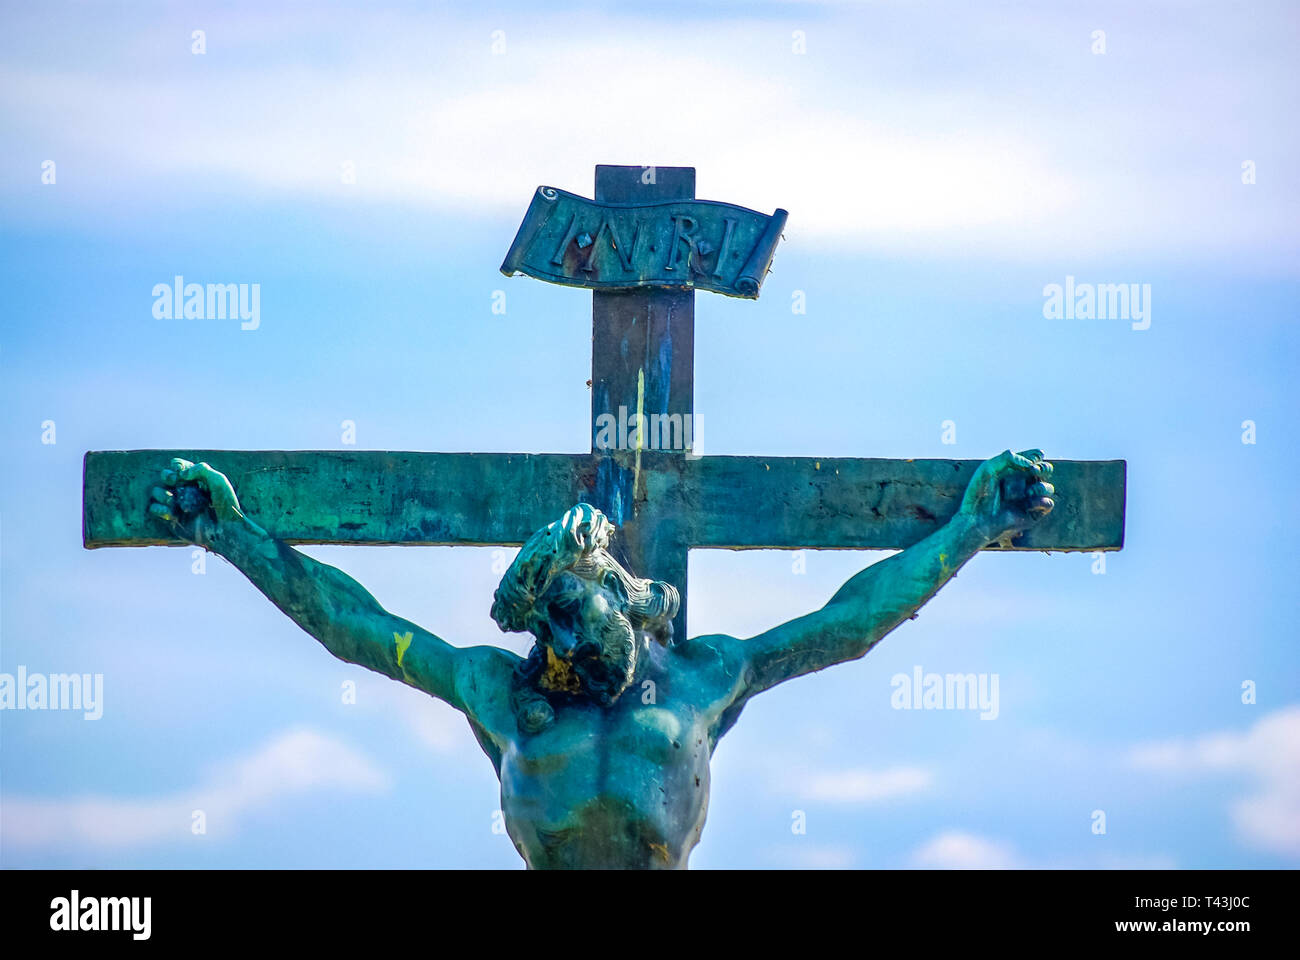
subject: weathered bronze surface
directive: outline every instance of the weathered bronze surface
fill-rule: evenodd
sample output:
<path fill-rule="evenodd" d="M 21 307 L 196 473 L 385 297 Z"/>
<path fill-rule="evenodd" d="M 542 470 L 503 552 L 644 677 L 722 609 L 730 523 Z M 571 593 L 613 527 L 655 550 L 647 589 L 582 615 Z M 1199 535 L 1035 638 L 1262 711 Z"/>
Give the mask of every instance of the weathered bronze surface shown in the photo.
<path fill-rule="evenodd" d="M 980 549 L 1115 550 L 1124 543 L 1125 462 L 1047 461 L 1039 450 L 1004 453 L 987 461 L 698 457 L 689 444 L 608 443 L 610 419 L 631 411 L 649 431 L 693 416 L 693 289 L 756 296 L 785 214 L 727 224 L 736 208 L 694 202 L 694 170 L 661 167 L 648 183 L 641 167 L 599 166 L 594 204 L 573 196 L 572 217 L 554 225 L 536 197 L 505 266 L 557 282 L 596 287 L 593 292 L 592 440 L 591 454 L 475 454 L 309 451 L 138 451 L 86 453 L 83 532 L 86 547 L 199 543 L 233 563 L 268 598 L 334 655 L 416 687 L 462 711 L 499 777 L 506 830 L 531 867 L 684 867 L 706 819 L 711 754 L 751 697 L 786 680 L 863 655 L 920 607 Z M 385 610 L 354 579 L 291 548 L 293 543 L 524 544 L 496 592 L 491 613 L 503 631 L 528 631 L 536 642 L 526 659 L 494 646 L 460 648 Z M 818 611 L 744 640 L 720 634 L 684 639 L 689 548 L 905 548 L 854 576 Z M 638 215 L 654 250 L 633 246 Z M 552 238 L 563 269 L 540 258 Z M 726 235 L 716 247 L 708 228 Z"/>
<path fill-rule="evenodd" d="M 521 273 L 554 283 L 597 289 L 632 289 L 642 287 L 701 289 L 736 297 L 757 298 L 788 215 L 779 208 L 771 217 L 739 206 L 699 200 L 626 203 L 593 201 L 546 185 L 537 190 L 500 271 L 508 276 Z"/>
<path fill-rule="evenodd" d="M 669 453 L 642 453 L 639 475 L 635 455 L 426 453 L 310 451 L 141 450 L 87 453 L 84 474 L 84 542 L 86 547 L 178 545 L 183 541 L 145 512 L 158 467 L 173 457 L 219 465 L 238 491 L 245 509 L 279 539 L 292 544 L 519 545 L 554 516 L 554 505 L 598 500 L 600 470 L 611 471 L 619 496 L 608 498 L 610 520 L 620 527 L 642 517 L 671 521 L 657 535 L 684 555 L 687 548 L 778 549 L 794 546 L 821 549 L 902 549 L 932 533 L 955 515 L 962 495 L 980 461 L 710 456 L 694 460 Z M 1052 514 L 1004 546 L 1011 550 L 1110 551 L 1123 547 L 1125 461 L 1054 461 L 1059 494 Z"/>
<path fill-rule="evenodd" d="M 707 812 L 711 754 L 753 696 L 793 678 L 862 656 L 931 598 L 981 547 L 1028 530 L 1053 510 L 1054 467 L 1033 449 L 1016 455 L 1009 451 L 977 466 L 952 517 L 929 536 L 852 577 L 823 608 L 745 640 L 721 634 L 678 640 L 672 626 L 681 599 L 676 585 L 635 576 L 610 551 L 615 528 L 600 510 L 581 502 L 528 537 L 494 594 L 491 615 L 503 631 L 530 633 L 536 642 L 526 659 L 496 646 L 458 647 L 381 607 L 360 583 L 279 540 L 245 510 L 227 476 L 207 464 L 174 459 L 151 490 L 148 514 L 182 541 L 200 544 L 231 562 L 272 602 L 335 655 L 436 696 L 462 712 L 498 775 L 506 830 L 528 866 L 538 868 L 683 868 L 701 835 Z"/>

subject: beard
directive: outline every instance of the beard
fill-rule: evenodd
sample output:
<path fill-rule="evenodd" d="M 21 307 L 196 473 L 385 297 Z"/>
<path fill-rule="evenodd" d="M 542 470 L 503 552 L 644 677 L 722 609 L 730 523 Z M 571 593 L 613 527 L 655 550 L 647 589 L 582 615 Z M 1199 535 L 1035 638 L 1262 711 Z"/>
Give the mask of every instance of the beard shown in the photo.
<path fill-rule="evenodd" d="M 612 705 L 633 681 L 637 659 L 637 646 L 636 635 L 631 623 L 623 613 L 614 610 L 599 626 L 597 636 L 582 639 L 577 646 L 571 666 L 579 681 L 582 693 L 604 706 Z"/>
<path fill-rule="evenodd" d="M 581 638 L 571 661 L 556 658 L 548 641 L 539 637 L 529 655 L 516 666 L 512 677 L 510 700 L 520 730 L 527 734 L 537 734 L 551 726 L 555 719 L 552 703 L 585 699 L 606 707 L 612 705 L 633 681 L 638 655 L 638 637 L 627 617 L 620 612 L 613 612 L 593 631 L 595 636 Z"/>

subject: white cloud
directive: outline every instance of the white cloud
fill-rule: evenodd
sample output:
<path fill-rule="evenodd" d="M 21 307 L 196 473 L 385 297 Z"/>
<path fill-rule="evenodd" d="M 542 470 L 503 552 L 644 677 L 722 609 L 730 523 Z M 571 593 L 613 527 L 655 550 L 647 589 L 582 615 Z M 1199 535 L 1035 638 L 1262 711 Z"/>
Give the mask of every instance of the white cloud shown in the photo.
<path fill-rule="evenodd" d="M 1000 224 L 1025 224 L 1060 215 L 1078 191 L 1031 140 L 1021 135 L 943 123 L 894 126 L 808 96 L 744 57 L 682 53 L 661 30 L 566 32 L 544 44 L 517 43 L 499 71 L 464 68 L 458 78 L 425 61 L 375 55 L 352 67 L 296 61 L 231 68 L 216 85 L 207 71 L 187 70 L 168 77 L 165 93 L 156 79 L 134 74 L 6 71 L 2 85 L 41 104 L 36 122 L 45 141 L 76 129 L 77 142 L 126 185 L 176 175 L 210 186 L 341 197 L 340 164 L 349 160 L 357 176 L 348 193 L 373 200 L 413 201 L 463 213 L 518 215 L 539 181 L 585 193 L 596 162 L 694 164 L 700 171 L 704 196 L 725 183 L 726 199 L 769 211 L 779 205 L 794 211 L 787 236 L 822 235 L 822 239 L 921 236 Z M 726 91 L 725 135 L 711 110 L 674 110 L 659 118 L 629 109 L 628 90 L 680 95 L 683 76 L 692 89 Z M 575 86 L 572 65 L 581 63 L 585 74 L 618 81 Z M 581 110 L 549 109 L 577 97 Z"/>
<path fill-rule="evenodd" d="M 909 859 L 912 867 L 943 869 L 1098 869 L 1135 870 L 1177 869 L 1177 861 L 1170 855 L 1102 851 L 1079 859 L 1029 860 L 1019 854 L 1010 843 L 961 829 L 949 829 L 938 833 L 915 850 Z"/>
<path fill-rule="evenodd" d="M 849 847 L 841 845 L 795 842 L 775 847 L 768 851 L 767 859 L 775 866 L 781 868 L 832 870 L 842 870 L 851 869 L 857 865 L 857 854 Z"/>
<path fill-rule="evenodd" d="M 1094 863 L 1077 865 L 1082 869 L 1147 870 L 1173 870 L 1179 868 L 1177 861 L 1173 856 L 1166 854 L 1123 854 L 1103 853 Z M 1068 864 L 1061 867 L 1068 870 Z"/>
<path fill-rule="evenodd" d="M 160 179 L 175 177 L 191 191 L 347 197 L 429 205 L 458 215 L 517 217 L 538 181 L 586 193 L 595 162 L 695 165 L 702 196 L 792 212 L 786 238 L 838 248 L 1023 257 L 1188 249 L 1270 254 L 1296 246 L 1289 182 L 1271 184 L 1273 202 L 1256 209 L 1238 181 L 1242 131 L 1285 109 L 1287 95 L 1261 81 L 1279 66 L 1228 22 L 1209 32 L 1161 26 L 1162 43 L 1151 42 L 1141 13 L 1115 13 L 1115 42 L 1142 43 L 1140 72 L 1119 48 L 1107 58 L 1089 56 L 1082 41 L 1060 46 L 1063 26 L 1049 15 L 996 25 L 953 6 L 942 15 L 900 7 L 867 18 L 858 10 L 833 10 L 817 23 L 814 53 L 791 55 L 788 25 L 734 10 L 687 33 L 641 14 L 587 17 L 578 32 L 563 18 L 510 15 L 504 55 L 492 55 L 486 22 L 459 15 L 314 13 L 311 20 L 276 12 L 242 11 L 213 21 L 207 56 L 165 56 L 179 42 L 170 24 L 86 38 L 93 60 L 61 29 L 28 44 L 0 74 L 0 119 L 44 153 L 69 157 L 60 190 L 93 185 L 106 203 L 133 191 L 161 197 Z M 1294 144 L 1281 132 L 1269 165 L 1282 170 Z M 1187 103 L 1205 104 L 1189 143 Z M 356 184 L 339 183 L 343 161 L 355 164 Z M 1208 54 L 1218 65 L 1211 78 L 1198 66 Z M 79 14 L 82 29 L 94 29 L 94 12 Z M 917 57 L 934 63 L 918 76 Z"/>
<path fill-rule="evenodd" d="M 374 792 L 387 789 L 389 780 L 360 753 L 310 728 L 285 732 L 250 754 L 223 765 L 193 789 L 151 798 L 114 798 L 89 795 L 70 799 L 6 795 L 0 803 L 0 826 L 6 847 L 60 847 L 85 845 L 102 848 L 131 847 L 191 837 L 192 811 L 204 811 L 208 835 L 230 834 L 241 815 L 316 789 Z"/>
<path fill-rule="evenodd" d="M 1025 866 L 1009 846 L 986 837 L 959 830 L 949 830 L 936 835 L 913 854 L 913 864 L 919 867 L 943 869 L 1011 869 Z"/>
<path fill-rule="evenodd" d="M 1229 815 L 1245 841 L 1258 848 L 1291 855 L 1300 855 L 1300 703 L 1269 713 L 1243 733 L 1222 732 L 1191 739 L 1184 738 L 1144 744 L 1134 748 L 1129 755 L 1131 765 L 1148 771 L 1173 774 L 1196 774 L 1200 773 L 1243 774 L 1252 781 L 1248 793 L 1231 803 Z"/>
<path fill-rule="evenodd" d="M 860 768 L 837 771 L 816 772 L 796 779 L 800 795 L 811 800 L 833 803 L 870 803 L 918 793 L 929 787 L 935 779 L 930 771 L 913 767 L 899 767 L 878 771 Z"/>

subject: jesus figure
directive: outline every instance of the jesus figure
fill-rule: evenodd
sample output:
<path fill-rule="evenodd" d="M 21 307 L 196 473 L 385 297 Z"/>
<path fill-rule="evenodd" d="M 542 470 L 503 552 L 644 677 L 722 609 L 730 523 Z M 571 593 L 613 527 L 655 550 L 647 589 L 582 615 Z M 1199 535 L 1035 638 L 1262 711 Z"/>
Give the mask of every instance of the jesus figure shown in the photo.
<path fill-rule="evenodd" d="M 616 529 L 594 506 L 577 504 L 525 542 L 496 591 L 490 614 L 503 631 L 530 633 L 535 643 L 526 658 L 492 645 L 459 647 L 387 611 L 355 580 L 279 541 L 243 513 L 229 479 L 208 464 L 174 460 L 153 491 L 149 511 L 172 525 L 179 537 L 212 551 L 235 565 L 267 598 L 336 656 L 422 690 L 461 711 L 499 778 L 504 826 L 529 868 L 685 868 L 707 818 L 711 755 L 751 698 L 787 680 L 864 656 L 883 637 L 917 612 L 978 550 L 1024 531 L 1053 508 L 1052 467 L 1038 450 L 1007 451 L 978 467 L 953 518 L 925 539 L 851 577 L 822 608 L 747 639 L 718 634 L 679 639 L 671 633 L 680 598 L 674 585 L 635 577 L 608 550 Z"/>

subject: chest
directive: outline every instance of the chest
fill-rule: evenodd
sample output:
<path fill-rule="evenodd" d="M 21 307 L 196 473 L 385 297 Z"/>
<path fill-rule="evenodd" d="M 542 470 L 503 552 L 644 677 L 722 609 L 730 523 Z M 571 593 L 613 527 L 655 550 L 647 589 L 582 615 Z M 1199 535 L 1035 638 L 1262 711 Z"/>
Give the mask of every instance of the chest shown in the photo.
<path fill-rule="evenodd" d="M 639 704 L 634 708 L 606 711 L 601 717 L 557 714 L 557 723 L 544 733 L 525 739 L 505 753 L 501 769 L 502 807 L 508 831 L 526 861 L 535 866 L 663 866 L 681 863 L 698 838 L 707 807 L 709 747 L 705 722 L 688 709 Z"/>
<path fill-rule="evenodd" d="M 691 765 L 694 759 L 708 756 L 708 718 L 687 704 L 668 706 L 640 702 L 638 697 L 633 703 L 616 703 L 612 708 L 584 705 L 563 707 L 556 711 L 556 723 L 541 733 L 519 739 L 507 753 L 507 759 L 516 773 L 531 776 L 552 776 L 565 773 L 580 779 L 599 778 L 604 773 L 626 765 L 651 765 L 667 772 L 680 765 Z"/>
<path fill-rule="evenodd" d="M 710 757 L 723 704 L 689 676 L 677 676 L 652 686 L 633 685 L 609 708 L 583 701 L 555 705 L 555 723 L 538 734 L 511 738 L 500 765 L 502 807 L 508 832 L 524 859 L 534 866 L 620 865 L 661 866 L 681 865 L 698 839 L 707 812 Z"/>

